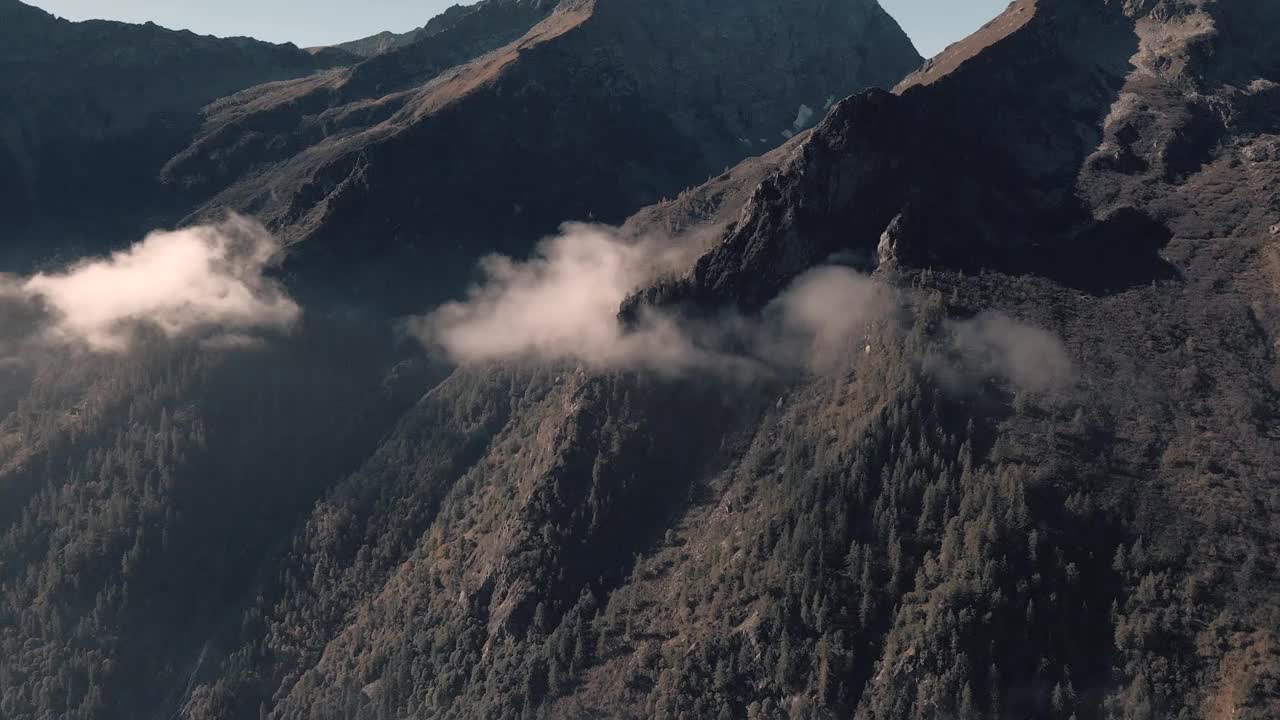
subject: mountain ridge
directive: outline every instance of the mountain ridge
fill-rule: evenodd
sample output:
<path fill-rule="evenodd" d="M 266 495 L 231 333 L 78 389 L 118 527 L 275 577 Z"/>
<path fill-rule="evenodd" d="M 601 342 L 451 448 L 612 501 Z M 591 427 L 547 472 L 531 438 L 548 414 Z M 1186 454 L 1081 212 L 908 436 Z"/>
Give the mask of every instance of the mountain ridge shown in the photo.
<path fill-rule="evenodd" d="M 802 96 L 815 107 L 852 76 L 856 85 L 890 84 L 919 60 L 902 33 L 878 7 L 860 2 L 823 6 L 823 16 L 796 15 L 761 25 L 764 9 L 753 7 L 721 20 L 726 33 L 744 34 L 744 39 L 714 36 L 685 42 L 656 31 L 662 13 L 623 2 L 563 4 L 516 42 L 447 72 L 494 81 L 454 93 L 452 75 L 436 76 L 450 61 L 424 65 L 426 83 L 386 95 L 374 87 L 371 100 L 347 99 L 339 88 L 357 84 L 356 99 L 369 91 L 356 82 L 366 67 L 416 67 L 399 58 L 447 43 L 448 32 L 374 57 L 344 72 L 351 78 L 295 83 L 307 100 L 296 103 L 289 91 L 279 93 L 289 120 L 273 119 L 269 104 L 238 119 L 234 103 L 213 111 L 206 135 L 172 161 L 164 174 L 171 183 L 188 186 L 209 176 L 207 158 L 218 157 L 212 171 L 235 160 L 216 148 L 233 137 L 246 136 L 245 152 L 270 142 L 269 161 L 241 183 L 233 179 L 246 172 L 244 163 L 208 185 L 216 194 L 193 218 L 206 217 L 228 207 L 253 211 L 296 246 L 297 263 L 351 267 L 370 254 L 409 252 L 424 242 L 439 259 L 458 253 L 440 276 L 458 276 L 479 256 L 472 244 L 518 254 L 569 217 L 620 222 L 630 210 L 702 180 L 711 172 L 742 159 L 765 133 L 781 140 L 809 122 L 794 126 Z M 717 90 L 692 86 L 692 81 L 725 83 L 731 68 L 711 53 L 741 48 L 748 37 L 817 32 L 817 25 L 837 23 L 851 30 L 837 47 L 803 48 L 791 40 L 778 45 L 774 55 L 743 60 L 742 77 L 769 78 L 790 93 L 741 82 L 713 102 L 719 114 L 682 114 Z M 408 193 L 398 182 L 364 174 L 364 154 L 394 155 L 371 166 L 388 167 L 416 154 L 428 155 L 455 175 L 432 195 L 450 201 L 425 204 L 422 192 Z M 494 129 L 504 148 L 470 147 L 464 161 L 444 138 L 458 122 L 512 124 L 530 137 Z M 896 48 L 882 60 L 857 58 L 859 44 L 880 36 Z M 541 17 L 537 7 L 494 5 L 491 12 L 522 13 L 511 29 Z M 269 141 L 251 129 L 259 121 L 286 128 L 289 140 Z M 771 65 L 780 57 L 790 64 L 806 63 L 808 79 L 796 79 Z M 397 237 L 374 248 L 362 248 L 342 237 Z M 770 112 L 774 129 L 732 125 L 764 114 Z M 697 6 L 682 27 L 697 28 L 712 8 Z M 540 34 L 572 16 L 582 20 L 571 31 Z M 690 67 L 655 68 L 647 58 L 669 57 Z M 537 181 L 543 174 L 572 179 L 573 188 Z M 436 246 L 432 235 L 452 234 L 460 247 Z M 573 108 L 558 106 L 546 92 L 576 99 Z M 522 113 L 510 114 L 508 96 L 528 106 Z M 541 119 L 550 117 L 564 126 L 554 131 Z M 647 160 L 652 157 L 677 158 L 658 165 Z M 621 173 L 604 172 L 605 158 Z M 467 168 L 489 162 L 483 173 Z"/>
<path fill-rule="evenodd" d="M 493 2 L 480 2 L 468 5 L 453 5 L 431 18 L 424 26 L 402 33 L 384 31 L 364 38 L 313 49 L 317 51 L 336 49 L 364 57 L 370 57 L 400 47 L 411 44 L 426 37 L 437 35 L 451 30 L 471 14 L 483 10 L 482 6 L 500 4 Z M 550 4 L 537 0 L 524 0 L 524 4 L 535 5 Z"/>

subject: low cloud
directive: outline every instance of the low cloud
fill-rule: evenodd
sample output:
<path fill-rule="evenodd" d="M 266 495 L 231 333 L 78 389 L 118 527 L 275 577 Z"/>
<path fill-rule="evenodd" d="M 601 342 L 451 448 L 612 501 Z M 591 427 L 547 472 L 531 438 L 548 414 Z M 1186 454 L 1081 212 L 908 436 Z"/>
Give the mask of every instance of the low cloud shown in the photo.
<path fill-rule="evenodd" d="M 481 260 L 483 282 L 471 290 L 466 301 L 447 303 L 428 315 L 410 321 L 412 332 L 428 346 L 443 350 L 455 362 L 513 358 L 548 359 L 576 359 L 598 366 L 686 362 L 681 356 L 692 352 L 672 325 L 657 318 L 646 318 L 644 330 L 628 334 L 617 320 L 618 309 L 628 293 L 647 280 L 674 270 L 683 254 L 675 244 L 649 239 L 626 242 L 612 228 L 568 223 L 560 234 L 541 242 L 531 259 L 521 262 L 497 254 Z"/>
<path fill-rule="evenodd" d="M 1062 388 L 1070 384 L 1074 376 L 1073 366 L 1067 351 L 1060 339 L 1051 332 L 1016 320 L 1001 312 L 982 312 L 971 319 L 951 324 L 953 345 L 960 358 L 960 366 L 949 370 L 950 379 L 965 381 L 964 377 L 1001 375 L 1021 391 L 1039 392 Z"/>
<path fill-rule="evenodd" d="M 463 301 L 449 303 L 408 323 L 411 333 L 428 348 L 457 363 L 502 360 L 571 360 L 602 368 L 640 368 L 670 373 L 707 369 L 751 378 L 762 373 L 801 370 L 823 372 L 836 368 L 853 353 L 863 351 L 862 337 L 870 323 L 885 319 L 900 332 L 910 329 L 900 325 L 904 293 L 841 265 L 823 265 L 799 277 L 756 317 L 727 313 L 711 318 L 689 319 L 650 307 L 628 326 L 617 318 L 621 303 L 635 290 L 689 267 L 702 244 L 664 238 L 629 239 L 610 227 L 572 223 L 540 244 L 527 262 L 496 255 L 481 261 L 483 277 Z M 1022 390 L 1037 392 L 1066 386 L 1073 379 L 1072 365 L 1064 345 L 1054 334 L 995 312 L 985 312 L 971 319 L 944 323 L 939 345 L 922 360 L 924 367 L 953 389 L 972 387 L 996 377 Z"/>
<path fill-rule="evenodd" d="M 865 322 L 881 302 L 870 280 L 842 267 L 822 267 L 800 278 L 757 319 L 731 315 L 700 321 L 679 320 L 661 311 L 649 308 L 629 328 L 618 320 L 619 307 L 630 293 L 665 275 L 687 268 L 701 245 L 664 238 L 627 239 L 609 227 L 572 224 L 539 245 L 532 258 L 523 262 L 496 255 L 482 261 L 483 280 L 464 301 L 450 303 L 409 323 L 411 332 L 426 345 L 461 363 L 501 359 L 575 360 L 599 367 L 647 368 L 664 372 L 711 369 L 751 372 L 778 366 L 822 365 L 851 333 Z"/>
<path fill-rule="evenodd" d="M 801 104 L 798 109 L 796 118 L 793 122 L 793 129 L 797 132 L 801 131 L 809 125 L 814 115 L 814 111 L 807 105 Z"/>
<path fill-rule="evenodd" d="M 775 365 L 802 367 L 821 372 L 835 367 L 851 350 L 851 340 L 874 320 L 889 316 L 896 306 L 892 290 L 844 266 L 821 266 L 802 275 L 766 309 L 763 321 L 756 332 L 758 353 Z"/>
<path fill-rule="evenodd" d="M 233 214 L 224 222 L 167 232 L 156 231 L 129 248 L 104 257 L 81 260 L 64 269 L 21 278 L 12 276 L 0 277 L 0 319 L 3 329 L 0 351 L 10 357 L 22 344 L 51 343 L 84 346 L 99 353 L 125 351 L 139 327 L 153 327 L 169 337 L 195 335 L 215 344 L 244 344 L 250 333 L 263 330 L 286 330 L 299 318 L 300 309 L 279 284 L 265 273 L 280 256 L 280 243 L 257 222 Z"/>

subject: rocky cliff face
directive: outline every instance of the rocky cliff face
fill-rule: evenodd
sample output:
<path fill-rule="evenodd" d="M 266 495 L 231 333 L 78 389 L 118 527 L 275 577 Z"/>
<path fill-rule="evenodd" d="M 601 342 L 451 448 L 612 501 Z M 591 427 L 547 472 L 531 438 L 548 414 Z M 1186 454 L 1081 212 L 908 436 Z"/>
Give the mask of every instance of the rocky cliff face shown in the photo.
<path fill-rule="evenodd" d="M 181 148 L 197 128 L 202 107 L 217 98 L 257 84 L 307 75 L 332 62 L 332 58 L 317 58 L 293 46 L 279 46 L 244 38 L 221 39 L 167 30 L 156 26 L 97 21 L 73 23 L 13 0 L 0 3 L 0 169 L 0 207 L 10 248 L 38 223 L 62 233 L 76 233 L 82 224 L 107 235 L 111 228 L 137 230 L 136 216 L 155 211 L 160 190 L 155 179 L 166 158 Z"/>

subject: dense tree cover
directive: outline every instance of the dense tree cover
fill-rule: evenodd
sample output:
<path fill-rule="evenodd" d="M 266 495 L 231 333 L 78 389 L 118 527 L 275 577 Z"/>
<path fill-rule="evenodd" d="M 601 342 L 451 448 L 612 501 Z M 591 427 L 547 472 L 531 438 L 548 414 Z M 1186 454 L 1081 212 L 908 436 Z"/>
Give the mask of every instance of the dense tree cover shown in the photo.
<path fill-rule="evenodd" d="M 0 493 L 5 512 L 0 533 L 0 715 L 7 717 L 131 717 L 136 708 L 177 704 L 235 616 L 259 571 L 262 553 L 284 541 L 319 492 L 372 446 L 395 403 L 385 396 L 370 397 L 352 379 L 361 372 L 354 363 L 299 363 L 314 347 L 223 352 L 153 336 L 128 354 L 96 356 L 49 351 L 21 381 L 30 384 L 0 428 L 7 449 Z"/>
<path fill-rule="evenodd" d="M 3 426 L 29 453 L 12 456 L 2 489 L 20 510 L 4 521 L 0 682 L 5 717 L 131 717 L 139 706 L 191 718 L 629 717 L 1086 718 L 1134 719 L 1205 716 L 1206 687 L 1224 687 L 1239 717 L 1266 717 L 1276 693 L 1275 604 L 1255 590 L 1277 586 L 1268 535 L 1221 507 L 1205 506 L 1217 556 L 1161 519 L 1172 516 L 1151 469 L 1134 464 L 1150 454 L 1116 418 L 1126 405 L 1079 375 L 1068 386 L 1029 391 L 989 368 L 958 373 L 953 318 L 966 314 L 964 294 L 925 274 L 917 282 L 943 288 L 904 295 L 904 307 L 849 339 L 836 368 L 735 379 L 591 371 L 571 366 L 482 366 L 458 370 L 423 396 L 378 440 L 397 401 L 377 412 L 342 362 L 296 376 L 289 352 L 221 356 L 169 346 L 134 356 L 47 366 Z M 1216 450 L 1183 466 L 1174 448 L 1161 466 L 1176 477 L 1221 477 L 1233 461 Z M 378 449 L 340 481 L 334 473 L 376 444 Z M 1262 495 L 1255 506 L 1264 522 L 1278 498 Z"/>

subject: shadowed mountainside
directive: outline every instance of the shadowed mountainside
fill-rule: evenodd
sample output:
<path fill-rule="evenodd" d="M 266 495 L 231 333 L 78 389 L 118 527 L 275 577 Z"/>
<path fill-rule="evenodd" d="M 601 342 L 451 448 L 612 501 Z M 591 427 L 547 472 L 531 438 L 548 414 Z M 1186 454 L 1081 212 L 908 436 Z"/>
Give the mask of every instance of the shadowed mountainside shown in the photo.
<path fill-rule="evenodd" d="M 0 214 L 9 251 L 20 239 L 49 245 L 30 249 L 31 256 L 61 250 L 76 241 L 55 235 L 105 235 L 146 230 L 157 215 L 158 172 L 168 157 L 182 148 L 199 125 L 202 106 L 216 99 L 254 85 L 306 75 L 335 63 L 336 58 L 312 55 L 291 45 L 274 45 L 246 38 L 223 39 L 147 26 L 104 21 L 70 22 L 14 0 L 0 1 Z"/>

